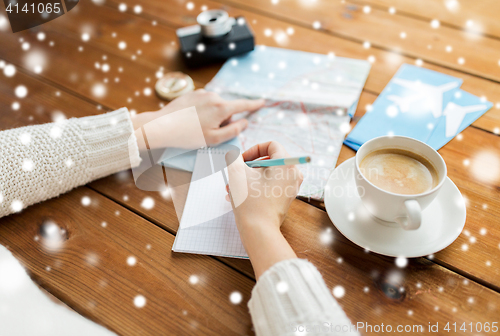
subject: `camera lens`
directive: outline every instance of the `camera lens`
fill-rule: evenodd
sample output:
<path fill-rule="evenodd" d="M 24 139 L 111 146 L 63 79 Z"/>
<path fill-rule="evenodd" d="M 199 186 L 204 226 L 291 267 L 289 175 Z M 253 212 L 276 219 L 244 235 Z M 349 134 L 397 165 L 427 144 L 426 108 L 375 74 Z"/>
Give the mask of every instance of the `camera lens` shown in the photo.
<path fill-rule="evenodd" d="M 227 12 L 222 10 L 210 10 L 202 12 L 198 15 L 197 20 L 198 23 L 201 27 L 202 34 L 206 37 L 217 37 L 222 36 L 228 33 L 231 29 L 234 23 L 234 18 L 230 18 Z"/>

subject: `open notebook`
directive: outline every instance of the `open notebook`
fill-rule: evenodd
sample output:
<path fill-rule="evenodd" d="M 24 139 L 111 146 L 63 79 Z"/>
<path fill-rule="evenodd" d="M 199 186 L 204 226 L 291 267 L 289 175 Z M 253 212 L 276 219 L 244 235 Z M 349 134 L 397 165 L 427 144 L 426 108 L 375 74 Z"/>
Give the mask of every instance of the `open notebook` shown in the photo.
<path fill-rule="evenodd" d="M 227 150 L 215 148 L 204 148 L 197 151 L 196 160 L 190 185 L 179 228 L 172 249 L 177 252 L 204 254 L 240 258 L 249 258 L 241 242 L 231 205 L 225 198 L 226 194 L 227 169 L 225 169 L 225 155 Z"/>

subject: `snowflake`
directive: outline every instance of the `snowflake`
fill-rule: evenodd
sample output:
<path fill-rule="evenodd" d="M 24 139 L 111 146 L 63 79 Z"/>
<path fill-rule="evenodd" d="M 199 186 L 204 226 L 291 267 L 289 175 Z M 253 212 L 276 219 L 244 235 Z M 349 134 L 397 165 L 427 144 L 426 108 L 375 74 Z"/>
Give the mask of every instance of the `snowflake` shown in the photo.
<path fill-rule="evenodd" d="M 29 172 L 33 170 L 34 166 L 34 164 L 32 160 L 30 159 L 24 159 L 23 162 L 22 167 L 23 171 Z"/>
<path fill-rule="evenodd" d="M 98 83 L 92 86 L 92 93 L 95 97 L 100 98 L 104 97 L 106 95 L 107 89 L 105 85 Z"/>
<path fill-rule="evenodd" d="M 14 65 L 13 65 L 10 64 L 5 66 L 3 71 L 5 76 L 8 77 L 13 77 L 15 75 L 16 71 L 16 69 Z"/>
<path fill-rule="evenodd" d="M 120 3 L 122 4 L 119 4 L 118 8 L 120 12 L 125 12 L 127 9 L 127 5 L 124 3 Z"/>
<path fill-rule="evenodd" d="M 24 133 L 22 133 L 19 137 L 19 141 L 24 145 L 29 145 L 31 141 L 31 134 L 26 132 Z"/>
<path fill-rule="evenodd" d="M 135 306 L 138 308 L 142 308 L 144 307 L 146 303 L 146 299 L 145 297 L 141 295 L 137 295 L 134 299 L 133 301 Z"/>
<path fill-rule="evenodd" d="M 53 139 L 57 139 L 57 138 L 61 137 L 62 133 L 62 129 L 61 128 L 57 126 L 53 126 L 50 130 L 50 135 Z"/>
<path fill-rule="evenodd" d="M 196 47 L 197 51 L 201 53 L 205 51 L 206 48 L 204 44 L 202 43 L 198 43 Z"/>
<path fill-rule="evenodd" d="M 19 98 L 25 98 L 27 95 L 28 91 L 26 87 L 22 85 L 20 85 L 15 88 L 15 95 Z"/>
<path fill-rule="evenodd" d="M 333 240 L 333 237 L 331 228 L 327 228 L 320 236 L 320 242 L 326 245 L 331 244 Z"/>
<path fill-rule="evenodd" d="M 134 5 L 134 13 L 139 14 L 142 12 L 142 7 L 140 5 L 136 5 L 135 7 Z"/>
<path fill-rule="evenodd" d="M 402 268 L 406 267 L 408 263 L 408 259 L 402 256 L 395 258 L 395 263 L 397 267 Z"/>
<path fill-rule="evenodd" d="M 343 286 L 338 285 L 334 287 L 332 292 L 334 296 L 334 297 L 338 298 L 342 298 L 345 294 L 345 290 Z"/>
<path fill-rule="evenodd" d="M 389 105 L 386 109 L 386 113 L 388 117 L 393 118 L 397 116 L 399 112 L 396 106 L 394 105 Z"/>
<path fill-rule="evenodd" d="M 147 43 L 150 42 L 151 38 L 152 37 L 148 34 L 144 34 L 142 37 L 143 42 Z"/>
<path fill-rule="evenodd" d="M 186 5 L 186 8 L 189 10 L 193 10 L 195 6 L 194 5 L 192 2 L 188 2 Z"/>
<path fill-rule="evenodd" d="M 90 197 L 86 196 L 84 196 L 83 198 L 82 196 L 81 203 L 84 206 L 89 206 L 91 202 L 91 201 Z"/>
<path fill-rule="evenodd" d="M 18 200 L 13 200 L 13 202 L 11 204 L 11 208 L 13 212 L 19 212 L 23 209 L 23 205 L 24 206 L 22 202 Z"/>
<path fill-rule="evenodd" d="M 434 29 L 436 29 L 440 27 L 440 23 L 439 20 L 435 19 L 433 19 L 430 23 L 431 27 Z"/>
<path fill-rule="evenodd" d="M 289 288 L 289 287 L 288 283 L 284 281 L 279 281 L 276 286 L 276 290 L 281 294 L 288 292 Z"/>
<path fill-rule="evenodd" d="M 232 304 L 237 305 L 241 303 L 242 299 L 242 295 L 239 291 L 235 291 L 230 294 L 229 299 Z"/>
<path fill-rule="evenodd" d="M 121 50 L 122 50 L 126 49 L 127 45 L 126 42 L 122 41 L 121 40 L 118 44 L 118 48 Z"/>
<path fill-rule="evenodd" d="M 189 278 L 189 282 L 194 285 L 198 283 L 199 281 L 199 280 L 198 276 L 194 275 L 191 275 Z"/>
<path fill-rule="evenodd" d="M 11 106 L 12 109 L 16 111 L 17 109 L 18 111 L 20 107 L 20 103 L 18 102 L 13 102 Z"/>

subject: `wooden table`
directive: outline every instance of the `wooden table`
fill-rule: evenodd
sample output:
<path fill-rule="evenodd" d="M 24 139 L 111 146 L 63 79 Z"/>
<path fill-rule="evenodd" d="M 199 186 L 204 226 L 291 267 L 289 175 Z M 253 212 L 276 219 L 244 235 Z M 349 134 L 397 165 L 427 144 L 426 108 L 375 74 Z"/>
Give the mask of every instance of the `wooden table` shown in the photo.
<path fill-rule="evenodd" d="M 332 225 L 322 205 L 294 200 L 282 230 L 299 257 L 311 260 L 322 273 L 329 288 L 343 285 L 346 295 L 338 300 L 353 323 L 364 322 L 373 325 L 424 325 L 439 323 L 441 334 L 456 334 L 442 330 L 447 323 L 468 324 L 500 322 L 500 137 L 500 25 L 498 19 L 500 4 L 494 0 L 452 2 L 439 0 L 417 1 L 393 0 L 278 0 L 195 0 L 191 1 L 129 0 L 81 1 L 69 14 L 31 30 L 13 34 L 7 29 L 0 34 L 0 59 L 17 67 L 14 77 L 0 76 L 0 129 L 50 122 L 54 112 L 59 111 L 70 117 L 93 115 L 124 106 L 137 112 L 157 109 L 164 103 L 153 95 L 144 95 L 144 88 L 153 88 L 157 72 L 180 70 L 192 76 L 197 87 L 202 87 L 217 73 L 220 64 L 196 70 L 186 69 L 179 58 L 175 28 L 193 24 L 202 7 L 226 9 L 232 16 L 243 15 L 252 26 L 259 44 L 365 59 L 371 56 L 375 59 L 354 119 L 359 120 L 402 63 L 423 63 L 423 67 L 462 78 L 464 90 L 492 101 L 496 106 L 439 151 L 447 163 L 449 174 L 467 200 L 467 221 L 464 231 L 452 245 L 431 257 L 411 259 L 406 269 L 396 267 L 394 259 L 367 252 L 348 241 Z M 157 193 L 137 190 L 129 171 L 104 178 L 0 220 L 0 240 L 26 267 L 33 279 L 45 289 L 77 312 L 121 335 L 249 335 L 253 333 L 247 306 L 255 280 L 249 261 L 205 256 L 171 253 L 171 247 L 179 224 L 171 200 Z M 37 239 L 41 224 L 50 219 L 68 232 L 64 247 L 58 254 L 47 252 Z M 28 96 L 22 100 L 14 95 L 14 88 L 21 84 L 28 88 Z M 353 150 L 343 146 L 338 164 L 355 155 Z M 145 197 L 153 197 L 156 206 L 149 210 L 140 206 Z M 243 301 L 235 306 L 228 298 L 235 291 L 242 293 Z M 138 294 L 146 297 L 144 308 L 135 307 L 133 301 Z M 320 244 L 320 235 L 332 233 L 332 244 Z M 80 201 L 85 195 L 91 198 L 90 206 L 84 207 Z M 136 257 L 137 265 L 127 265 L 128 256 Z M 438 28 L 430 27 L 432 18 L 441 21 Z M 105 93 L 100 95 L 95 85 L 104 85 Z M 128 6 L 125 12 L 118 9 L 121 2 Z M 198 283 L 188 281 L 193 274 L 198 277 Z M 91 37 L 87 42 L 81 38 L 85 32 Z M 12 107 L 14 102 L 21 104 L 19 110 Z M 318 20 L 320 29 L 312 28 Z M 117 47 L 123 40 L 125 49 Z M 372 45 L 364 49 L 364 41 Z"/>

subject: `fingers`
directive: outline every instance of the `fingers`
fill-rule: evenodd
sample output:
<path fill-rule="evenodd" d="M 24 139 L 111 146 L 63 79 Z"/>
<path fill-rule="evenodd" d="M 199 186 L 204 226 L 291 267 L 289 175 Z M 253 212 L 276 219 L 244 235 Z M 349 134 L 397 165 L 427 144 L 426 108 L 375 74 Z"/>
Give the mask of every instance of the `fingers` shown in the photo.
<path fill-rule="evenodd" d="M 232 139 L 241 133 L 248 125 L 248 121 L 245 119 L 241 119 L 231 123 L 225 126 L 212 131 L 213 132 L 211 137 L 209 145 L 222 143 L 231 139 Z"/>
<path fill-rule="evenodd" d="M 262 157 L 269 156 L 271 159 L 276 158 L 290 157 L 283 146 L 277 142 L 273 141 L 269 141 L 271 142 L 261 143 L 252 147 L 246 151 L 242 154 L 244 161 L 252 161 Z"/>
<path fill-rule="evenodd" d="M 226 155 L 227 170 L 228 174 L 229 186 L 226 186 L 226 190 L 229 192 L 232 203 L 233 208 L 237 207 L 247 198 L 248 194 L 246 171 L 247 167 L 243 161 L 243 159 L 238 150 L 230 150 Z"/>
<path fill-rule="evenodd" d="M 251 100 L 245 99 L 236 99 L 238 100 L 234 100 L 226 101 L 226 106 L 227 116 L 230 116 L 234 114 L 243 112 L 248 111 L 252 112 L 263 107 L 265 103 L 264 99 Z"/>

